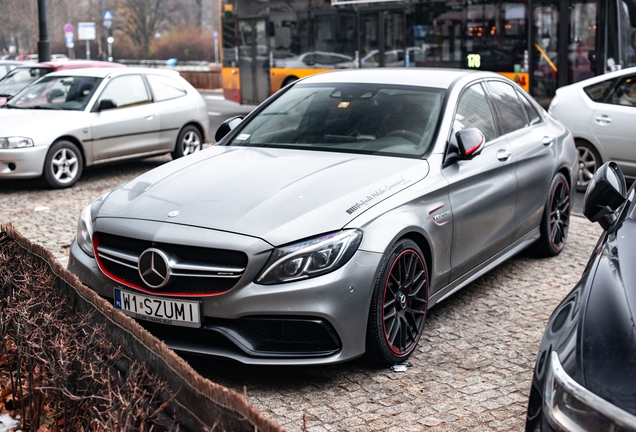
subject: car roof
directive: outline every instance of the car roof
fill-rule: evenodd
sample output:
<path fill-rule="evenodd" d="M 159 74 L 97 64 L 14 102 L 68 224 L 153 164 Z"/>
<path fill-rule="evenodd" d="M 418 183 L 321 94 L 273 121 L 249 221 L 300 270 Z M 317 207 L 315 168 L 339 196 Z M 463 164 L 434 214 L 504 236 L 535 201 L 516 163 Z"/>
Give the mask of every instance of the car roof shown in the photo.
<path fill-rule="evenodd" d="M 569 85 L 561 87 L 557 90 L 558 93 L 560 89 L 570 88 L 575 88 L 586 87 L 592 84 L 598 83 L 607 80 L 627 75 L 636 74 L 636 67 L 631 67 L 616 71 L 603 74 L 592 77 Z"/>
<path fill-rule="evenodd" d="M 61 59 L 47 62 L 29 63 L 23 63 L 21 67 L 38 68 L 51 68 L 57 71 L 57 70 L 81 68 L 102 68 L 106 67 L 111 68 L 121 68 L 126 66 L 122 64 L 104 61 L 78 60 L 71 60 Z"/>
<path fill-rule="evenodd" d="M 0 60 L 0 64 L 5 65 L 24 65 L 25 63 L 26 62 L 15 60 Z"/>
<path fill-rule="evenodd" d="M 302 83 L 312 84 L 323 83 L 363 83 L 390 84 L 431 87 L 440 88 L 449 88 L 457 80 L 472 74 L 477 74 L 492 77 L 500 77 L 494 73 L 455 69 L 427 68 L 374 68 L 372 69 L 350 69 L 323 73 L 312 75 L 302 80 Z"/>
<path fill-rule="evenodd" d="M 80 68 L 60 70 L 54 72 L 46 76 L 87 76 L 100 78 L 104 78 L 108 76 L 113 76 L 137 73 L 148 73 L 172 76 L 178 76 L 180 72 L 170 69 L 149 68 L 143 67 L 127 67 L 123 68 L 106 67 L 102 68 Z"/>

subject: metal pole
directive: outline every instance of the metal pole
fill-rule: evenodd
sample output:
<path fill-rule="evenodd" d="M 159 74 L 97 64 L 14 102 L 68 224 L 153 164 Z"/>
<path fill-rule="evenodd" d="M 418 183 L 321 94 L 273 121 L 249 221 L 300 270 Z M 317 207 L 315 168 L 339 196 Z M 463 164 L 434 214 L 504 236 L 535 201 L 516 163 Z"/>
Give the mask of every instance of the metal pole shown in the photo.
<path fill-rule="evenodd" d="M 47 16 L 46 7 L 46 0 L 38 0 L 38 13 L 39 31 L 38 52 L 38 61 L 42 62 L 46 61 L 50 61 L 51 57 L 49 40 L 48 39 L 46 14 Z"/>
<path fill-rule="evenodd" d="M 90 47 L 89 40 L 86 40 L 86 59 L 89 60 L 90 60 Z"/>

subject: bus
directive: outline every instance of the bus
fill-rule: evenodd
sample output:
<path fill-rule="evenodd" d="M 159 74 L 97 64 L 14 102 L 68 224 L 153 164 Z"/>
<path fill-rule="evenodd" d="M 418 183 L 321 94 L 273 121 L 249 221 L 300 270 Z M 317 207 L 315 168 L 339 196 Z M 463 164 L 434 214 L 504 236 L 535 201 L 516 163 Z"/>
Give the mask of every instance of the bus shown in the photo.
<path fill-rule="evenodd" d="M 466 68 L 495 71 L 515 81 L 546 108 L 558 87 L 610 71 L 636 65 L 636 0 L 368 0 L 221 0 L 222 77 L 224 98 L 245 104 L 258 104 L 290 82 L 318 72 L 344 68 L 404 67 Z"/>

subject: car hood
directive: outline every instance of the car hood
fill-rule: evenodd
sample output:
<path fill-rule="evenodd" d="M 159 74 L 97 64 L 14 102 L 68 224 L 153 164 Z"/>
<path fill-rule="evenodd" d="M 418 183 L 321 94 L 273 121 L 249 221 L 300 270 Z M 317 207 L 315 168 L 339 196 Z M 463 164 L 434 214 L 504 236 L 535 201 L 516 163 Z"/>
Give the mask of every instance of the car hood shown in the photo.
<path fill-rule="evenodd" d="M 74 122 L 85 113 L 78 111 L 73 111 L 38 109 L 18 109 L 3 107 L 0 111 L 0 136 L 25 136 L 34 139 L 36 145 L 47 145 L 51 144 L 50 139 L 54 131 L 58 131 L 61 128 L 68 128 L 71 124 L 73 128 L 82 126 Z M 41 141 L 45 135 L 48 138 Z"/>
<path fill-rule="evenodd" d="M 113 192 L 103 203 L 97 217 L 133 218 L 202 227 L 258 237 L 274 245 L 279 245 L 341 228 L 367 209 L 421 180 L 428 174 L 428 163 L 424 160 L 392 157 L 298 150 L 214 146 L 206 150 L 164 165 L 133 180 Z"/>
<path fill-rule="evenodd" d="M 581 333 L 580 366 L 583 372 L 583 385 L 594 393 L 636 416 L 636 330 L 635 314 L 636 310 L 636 268 L 633 263 L 636 258 L 636 221 L 625 218 L 616 232 L 608 233 L 590 290 Z"/>

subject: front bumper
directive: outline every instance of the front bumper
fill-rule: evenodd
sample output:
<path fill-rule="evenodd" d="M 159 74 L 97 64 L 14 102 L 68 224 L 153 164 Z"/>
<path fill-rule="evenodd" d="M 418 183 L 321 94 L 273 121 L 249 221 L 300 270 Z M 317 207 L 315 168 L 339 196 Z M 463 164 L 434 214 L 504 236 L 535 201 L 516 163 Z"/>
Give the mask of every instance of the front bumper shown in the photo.
<path fill-rule="evenodd" d="M 0 150 L 0 178 L 35 178 L 42 175 L 45 160 L 49 147 L 47 146 L 37 146 L 28 148 L 12 149 L 6 149 Z"/>
<path fill-rule="evenodd" d="M 194 298 L 190 296 L 188 300 L 200 300 L 203 313 L 203 327 L 196 329 L 138 321 L 144 327 L 175 350 L 230 358 L 248 364 L 297 365 L 339 363 L 359 357 L 365 352 L 367 322 L 375 277 L 382 255 L 358 250 L 350 261 L 338 270 L 319 277 L 285 284 L 264 286 L 252 282 L 264 263 L 255 258 L 253 269 L 249 266 L 238 284 L 228 291 L 218 295 Z M 68 269 L 102 296 L 112 300 L 114 288 L 123 286 L 102 274 L 95 259 L 85 254 L 74 239 L 69 256 Z M 217 232 L 175 225 L 170 227 L 172 238 L 185 238 L 187 230 L 201 244 L 209 241 L 213 245 Z M 155 238 L 162 235 L 155 233 Z"/>

